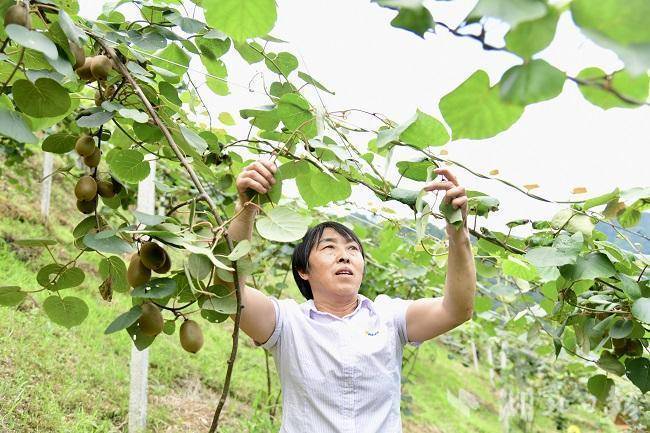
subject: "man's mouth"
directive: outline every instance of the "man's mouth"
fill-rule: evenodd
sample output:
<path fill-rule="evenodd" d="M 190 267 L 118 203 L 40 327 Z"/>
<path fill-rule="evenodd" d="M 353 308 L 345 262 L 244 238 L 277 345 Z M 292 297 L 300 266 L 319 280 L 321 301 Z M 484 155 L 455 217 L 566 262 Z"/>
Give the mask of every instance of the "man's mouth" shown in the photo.
<path fill-rule="evenodd" d="M 348 268 L 344 268 L 339 270 L 334 274 L 337 275 L 348 275 L 352 276 L 353 274 L 352 270 Z"/>

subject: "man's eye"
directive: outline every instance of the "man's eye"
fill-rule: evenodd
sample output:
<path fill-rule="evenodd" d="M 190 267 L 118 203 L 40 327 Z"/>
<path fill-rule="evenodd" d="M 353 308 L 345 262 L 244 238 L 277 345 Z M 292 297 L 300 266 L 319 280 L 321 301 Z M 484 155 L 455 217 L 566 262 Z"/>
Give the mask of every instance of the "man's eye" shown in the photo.
<path fill-rule="evenodd" d="M 324 249 L 329 248 L 333 248 L 333 246 L 331 245 L 326 245 L 324 248 Z"/>
<path fill-rule="evenodd" d="M 358 247 L 355 245 L 353 245 L 348 248 L 351 248 L 355 250 L 358 250 Z"/>

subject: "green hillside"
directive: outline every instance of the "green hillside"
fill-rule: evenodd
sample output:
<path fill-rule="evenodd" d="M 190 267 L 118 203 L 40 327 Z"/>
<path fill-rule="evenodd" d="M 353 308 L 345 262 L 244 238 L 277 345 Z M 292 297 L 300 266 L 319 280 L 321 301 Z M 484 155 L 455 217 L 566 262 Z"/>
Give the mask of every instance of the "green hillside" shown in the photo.
<path fill-rule="evenodd" d="M 105 327 L 131 304 L 128 296 L 116 293 L 111 303 L 102 299 L 97 289 L 99 282 L 95 262 L 81 261 L 87 280 L 73 292 L 89 304 L 90 314 L 81 326 L 67 330 L 52 323 L 39 307 L 46 296 L 43 292 L 35 293 L 17 308 L 0 308 L 0 429 L 4 433 L 45 432 L 126 432 L 127 421 L 130 343 L 127 332 L 103 335 Z M 425 343 L 418 353 L 417 361 L 404 386 L 403 417 L 404 432 L 494 433 L 503 431 L 499 418 L 499 400 L 496 387 L 490 384 L 487 368 L 482 361 L 480 372 L 475 372 L 470 360 L 438 341 Z M 177 335 L 160 335 L 150 349 L 149 392 L 149 425 L 152 432 L 206 432 L 219 397 L 231 344 L 231 321 L 217 326 L 200 319 L 205 332 L 206 345 L 197 355 L 190 355 L 180 348 Z M 35 272 L 51 259 L 45 250 L 15 246 L 12 241 L 18 238 L 49 237 L 60 241 L 54 252 L 59 257 L 70 257 L 77 252 L 71 244 L 70 228 L 80 219 L 71 196 L 72 182 L 61 176 L 55 177 L 50 222 L 44 227 L 39 217 L 39 161 L 32 157 L 20 170 L 21 176 L 5 170 L 0 185 L 0 281 L 4 284 L 19 285 L 26 290 L 36 290 Z M 264 350 L 253 348 L 249 338 L 243 334 L 224 419 L 224 432 L 278 432 L 279 409 L 274 422 L 270 420 Z M 589 409 L 570 406 L 563 431 L 575 424 L 583 432 L 617 432 L 606 416 L 589 413 Z M 531 432 L 556 432 L 556 421 L 539 406 Z M 271 402 L 277 397 L 278 383 L 271 361 L 272 383 Z M 511 421 L 511 432 L 522 432 L 514 416 Z"/>

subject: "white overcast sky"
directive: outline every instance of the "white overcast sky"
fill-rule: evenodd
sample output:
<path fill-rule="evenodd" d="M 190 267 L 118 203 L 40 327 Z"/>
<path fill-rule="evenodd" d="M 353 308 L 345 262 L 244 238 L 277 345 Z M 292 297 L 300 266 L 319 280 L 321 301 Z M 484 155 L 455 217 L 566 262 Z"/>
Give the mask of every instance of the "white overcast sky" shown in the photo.
<path fill-rule="evenodd" d="M 509 54 L 482 50 L 478 41 L 453 36 L 442 28 L 422 39 L 409 32 L 391 27 L 389 23 L 396 12 L 379 7 L 367 0 L 278 0 L 278 21 L 270 34 L 289 42 L 268 47 L 274 51 L 289 51 L 299 57 L 300 67 L 336 93 L 335 97 L 321 92 L 327 111 L 356 108 L 382 113 L 398 123 L 407 120 L 418 108 L 440 119 L 438 101 L 478 69 L 486 70 L 494 85 L 508 68 L 518 63 L 517 58 Z M 636 186 L 649 186 L 650 136 L 649 108 L 602 110 L 583 99 L 575 84 L 567 82 L 561 95 L 553 100 L 528 106 L 519 121 L 508 130 L 488 140 L 457 140 L 434 150 L 447 149 L 449 158 L 487 175 L 490 170 L 498 168 L 500 177 L 520 186 L 536 183 L 541 186 L 531 192 L 552 200 L 570 200 L 583 199 L 611 191 L 617 186 L 624 189 Z M 621 68 L 622 64 L 614 54 L 595 45 L 585 38 L 566 13 L 560 19 L 554 43 L 537 55 L 572 76 L 587 66 L 598 66 L 608 72 Z M 538 201 L 494 180 L 479 179 L 460 167 L 451 167 L 453 172 L 467 189 L 481 191 L 500 199 L 500 211 L 478 224 L 503 231 L 505 222 L 520 218 L 549 218 L 562 206 Z M 250 92 L 245 88 L 257 72 L 264 72 L 267 85 L 274 79 L 263 65 L 247 65 L 231 52 L 224 57 L 229 69 L 229 80 L 244 86 L 230 85 L 231 95 L 224 97 L 214 95 L 204 85 L 200 91 L 214 117 L 223 110 L 232 113 L 241 126 L 229 131 L 246 133 L 248 124 L 237 116 L 239 109 L 269 103 L 262 92 Z M 464 18 L 477 0 L 426 3 L 435 19 L 454 26 Z M 489 42 L 501 46 L 505 27 L 496 21 L 488 25 Z M 100 12 L 96 2 L 81 2 L 81 15 L 93 18 Z M 355 189 L 354 197 L 361 207 L 366 207 L 370 195 Z M 377 126 L 370 118 L 354 117 L 354 123 Z M 571 189 L 577 186 L 587 187 L 588 194 L 572 195 Z M 319 102 L 314 92 L 309 90 L 306 95 L 314 103 Z M 258 75 L 252 86 L 261 91 L 261 82 Z M 194 58 L 191 68 L 201 69 L 199 60 Z M 129 16 L 128 7 L 118 9 Z"/>

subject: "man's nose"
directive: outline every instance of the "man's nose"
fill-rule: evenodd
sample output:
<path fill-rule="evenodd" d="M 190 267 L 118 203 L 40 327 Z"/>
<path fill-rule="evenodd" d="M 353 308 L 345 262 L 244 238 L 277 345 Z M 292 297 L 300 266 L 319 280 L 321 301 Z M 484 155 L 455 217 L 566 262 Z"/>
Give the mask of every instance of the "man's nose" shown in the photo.
<path fill-rule="evenodd" d="M 342 262 L 349 263 L 350 261 L 349 257 L 348 256 L 347 252 L 342 252 L 339 257 L 338 262 Z"/>

